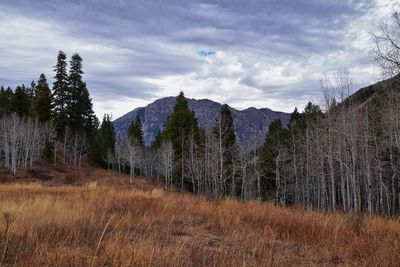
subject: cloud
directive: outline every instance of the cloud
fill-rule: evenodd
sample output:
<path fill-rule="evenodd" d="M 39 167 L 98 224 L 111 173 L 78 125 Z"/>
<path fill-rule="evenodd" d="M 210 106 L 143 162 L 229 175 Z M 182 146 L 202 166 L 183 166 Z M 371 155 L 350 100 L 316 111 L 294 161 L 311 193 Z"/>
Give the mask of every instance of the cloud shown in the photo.
<path fill-rule="evenodd" d="M 375 30 L 378 18 L 389 14 L 400 6 L 394 0 L 376 1 L 348 1 L 332 0 L 322 1 L 256 0 L 252 1 L 230 0 L 205 1 L 153 0 L 116 1 L 98 0 L 71 1 L 53 0 L 24 1 L 2 0 L 0 6 L 0 84 L 15 86 L 20 83 L 27 84 L 44 72 L 51 82 L 52 72 L 58 50 L 63 50 L 69 55 L 78 51 L 84 59 L 85 78 L 95 103 L 94 108 L 99 117 L 107 111 L 117 117 L 140 105 L 148 103 L 159 97 L 177 95 L 183 89 L 188 97 L 208 98 L 229 104 L 237 108 L 245 108 L 249 106 L 264 107 L 291 112 L 295 106 L 303 107 L 308 100 L 317 98 L 319 91 L 319 78 L 325 73 L 347 67 L 360 84 L 379 80 L 379 73 L 369 55 L 370 33 Z"/>

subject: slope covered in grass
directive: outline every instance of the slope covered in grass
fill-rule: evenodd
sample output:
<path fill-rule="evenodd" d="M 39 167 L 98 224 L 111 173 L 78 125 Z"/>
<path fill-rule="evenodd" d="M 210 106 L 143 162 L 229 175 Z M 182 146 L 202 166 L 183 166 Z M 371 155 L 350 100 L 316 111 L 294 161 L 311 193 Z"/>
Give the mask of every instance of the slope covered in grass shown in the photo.
<path fill-rule="evenodd" d="M 112 175 L 104 171 L 94 171 L 87 177 L 83 174 L 74 185 L 53 185 L 36 182 L 22 183 L 8 183 L 0 185 L 0 260 L 3 265 L 34 266 L 183 266 L 272 266 L 303 265 L 363 265 L 396 266 L 400 261 L 400 226 L 396 221 L 379 218 L 370 218 L 352 214 L 321 214 L 293 208 L 279 208 L 267 203 L 242 203 L 229 199 L 218 202 L 212 202 L 190 195 L 164 191 L 137 178 L 133 186 L 128 186 L 126 177 Z"/>

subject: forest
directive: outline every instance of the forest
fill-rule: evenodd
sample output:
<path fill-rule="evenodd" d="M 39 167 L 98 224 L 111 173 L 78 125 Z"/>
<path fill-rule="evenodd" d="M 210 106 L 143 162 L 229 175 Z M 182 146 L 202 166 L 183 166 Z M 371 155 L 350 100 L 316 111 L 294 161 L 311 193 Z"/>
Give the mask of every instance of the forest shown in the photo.
<path fill-rule="evenodd" d="M 279 119 L 271 123 L 263 145 L 254 151 L 238 146 L 229 106 L 224 104 L 211 132 L 199 127 L 194 113 L 189 109 L 183 91 L 177 96 L 175 107 L 155 141 L 149 146 L 144 145 L 142 128 L 139 115 L 130 125 L 127 136 L 116 136 L 110 114 L 105 114 L 101 122 L 94 115 L 92 102 L 84 77 L 82 59 L 79 54 L 74 54 L 68 64 L 66 54 L 60 50 L 54 69 L 54 82 L 51 89 L 44 74 L 28 86 L 22 85 L 13 89 L 0 87 L 0 163 L 4 172 L 17 176 L 19 171 L 29 171 L 45 164 L 55 166 L 60 163 L 79 168 L 83 159 L 112 172 L 130 174 L 127 183 L 133 184 L 136 176 L 144 176 L 150 181 L 164 186 L 165 190 L 183 190 L 215 200 L 228 197 L 246 201 L 257 199 L 274 203 L 280 206 L 294 205 L 320 211 L 336 210 L 345 211 L 356 211 L 387 216 L 398 214 L 400 207 L 400 75 L 400 38 L 400 15 L 394 12 L 391 25 L 382 21 L 377 34 L 373 36 L 375 46 L 372 51 L 378 66 L 389 79 L 370 88 L 371 94 L 366 90 L 355 94 L 351 75 L 346 69 L 333 74 L 323 75 L 320 81 L 322 100 L 318 104 L 309 102 L 300 113 L 296 107 L 291 116 L 289 124 L 285 126 Z"/>

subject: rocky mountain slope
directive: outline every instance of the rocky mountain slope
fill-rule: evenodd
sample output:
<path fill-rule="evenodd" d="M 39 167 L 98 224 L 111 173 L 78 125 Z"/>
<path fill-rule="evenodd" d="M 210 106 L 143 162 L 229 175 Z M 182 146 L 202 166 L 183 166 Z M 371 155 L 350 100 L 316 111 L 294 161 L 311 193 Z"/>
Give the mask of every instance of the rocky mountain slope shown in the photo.
<path fill-rule="evenodd" d="M 235 129 L 239 144 L 244 147 L 254 148 L 264 143 L 265 135 L 271 122 L 278 118 L 281 119 L 284 124 L 288 123 L 290 116 L 288 113 L 274 111 L 267 108 L 257 109 L 252 107 L 244 110 L 239 110 L 231 108 Z M 159 131 L 162 131 L 165 120 L 172 111 L 176 101 L 176 97 L 166 97 L 155 101 L 145 107 L 137 108 L 119 118 L 114 121 L 117 137 L 118 135 L 125 136 L 130 124 L 136 117 L 136 114 L 139 113 L 143 126 L 144 137 L 146 145 L 149 145 L 155 138 Z M 211 130 L 216 120 L 222 104 L 206 99 L 197 100 L 195 99 L 187 99 L 189 107 L 195 114 L 199 122 L 199 126 L 207 130 Z"/>

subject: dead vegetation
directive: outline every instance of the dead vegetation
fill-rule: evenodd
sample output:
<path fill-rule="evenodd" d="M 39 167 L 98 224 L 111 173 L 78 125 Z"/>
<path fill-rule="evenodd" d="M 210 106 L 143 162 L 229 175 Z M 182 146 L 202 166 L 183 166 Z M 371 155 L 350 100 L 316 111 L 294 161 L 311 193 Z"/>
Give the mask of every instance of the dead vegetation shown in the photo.
<path fill-rule="evenodd" d="M 279 208 L 267 203 L 252 202 L 244 203 L 229 199 L 213 202 L 186 194 L 167 192 L 138 178 L 132 186 L 128 186 L 127 177 L 114 175 L 102 170 L 91 169 L 73 176 L 75 184 L 65 184 L 69 174 L 64 174 L 63 179 L 39 181 L 28 179 L 0 185 L 0 260 L 2 265 L 35 266 L 241 266 L 335 265 L 353 265 L 398 266 L 400 259 L 400 226 L 398 222 L 376 217 L 366 217 L 355 214 L 341 214 L 337 213 L 323 214 L 292 208 Z M 62 174 L 53 169 L 49 176 Z"/>

